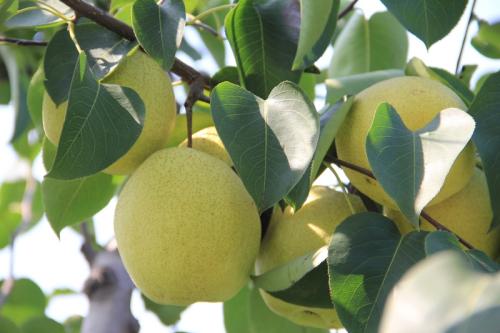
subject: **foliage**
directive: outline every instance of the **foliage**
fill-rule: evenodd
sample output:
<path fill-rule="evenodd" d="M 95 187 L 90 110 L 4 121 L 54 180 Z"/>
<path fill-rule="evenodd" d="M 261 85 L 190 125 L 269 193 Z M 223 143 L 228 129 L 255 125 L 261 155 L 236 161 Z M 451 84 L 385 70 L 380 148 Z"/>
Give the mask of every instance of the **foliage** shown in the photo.
<path fill-rule="evenodd" d="M 468 0 L 380 0 L 387 10 L 367 17 L 358 1 L 330 0 L 313 1 L 301 0 L 104 0 L 86 1 L 93 13 L 73 7 L 82 1 L 34 0 L 5 0 L 0 3 L 0 104 L 10 105 L 15 115 L 9 144 L 30 172 L 26 179 L 2 179 L 0 186 L 0 248 L 6 248 L 44 216 L 58 237 L 65 227 L 78 228 L 82 222 L 89 221 L 118 195 L 129 177 L 107 175 L 107 168 L 128 153 L 145 131 L 148 108 L 135 89 L 106 81 L 134 51 L 152 59 L 159 72 L 184 82 L 185 93 L 175 87 L 178 110 L 175 123 L 167 123 L 170 136 L 158 148 L 176 147 L 192 133 L 213 125 L 234 165 L 235 174 L 261 214 L 262 236 L 269 236 L 268 224 L 289 205 L 299 215 L 312 185 L 326 168 L 335 173 L 337 189 L 359 195 L 369 209 L 381 204 L 355 188 L 337 166 L 351 169 L 363 175 L 367 183 L 377 181 L 412 225 L 392 221 L 376 210 L 355 215 L 348 195 L 344 196 L 353 214 L 326 232 L 311 230 L 330 245 L 304 254 L 270 271 L 254 276 L 235 297 L 224 302 L 224 322 L 228 333 L 304 332 L 319 333 L 329 328 L 302 327 L 272 312 L 261 297 L 263 291 L 290 305 L 334 311 L 348 332 L 493 332 L 498 329 L 499 310 L 497 260 L 469 246 L 468 235 L 456 235 L 431 217 L 426 218 L 438 231 L 418 231 L 422 211 L 441 189 L 456 159 L 466 145 L 473 144 L 478 154 L 477 165 L 486 175 L 493 219 L 487 222 L 492 230 L 500 226 L 500 114 L 500 72 L 487 73 L 478 79 L 482 64 L 459 65 L 455 74 L 426 64 L 416 57 L 408 61 L 410 32 L 429 48 L 448 35 L 464 15 L 479 26 L 468 47 L 491 59 L 500 59 L 500 23 L 484 21 L 475 14 L 473 6 L 465 15 Z M 370 164 L 368 169 L 338 159 L 334 141 L 349 115 L 357 94 L 379 82 L 406 75 L 436 81 L 452 90 L 465 104 L 468 110 L 445 109 L 423 127 L 412 131 L 397 108 L 380 100 L 363 150 Z M 0 295 L 0 331 L 8 333 L 80 332 L 84 318 L 72 317 L 62 324 L 48 317 L 45 310 L 52 297 L 47 297 L 35 282 L 27 278 L 4 278 Z M 157 304 L 143 296 L 144 305 L 167 326 L 176 324 L 186 306 Z M 64 109 L 60 141 L 49 142 L 47 109 L 54 114 Z M 36 179 L 39 155 L 44 160 L 44 179 Z M 232 235 L 209 235 L 216 245 Z M 214 68 L 200 68 L 211 59 Z M 322 56 L 333 48 L 331 60 Z M 199 247 L 194 234 L 191 247 Z M 212 280 L 223 283 L 225 275 Z M 65 293 L 55 290 L 52 296 Z"/>

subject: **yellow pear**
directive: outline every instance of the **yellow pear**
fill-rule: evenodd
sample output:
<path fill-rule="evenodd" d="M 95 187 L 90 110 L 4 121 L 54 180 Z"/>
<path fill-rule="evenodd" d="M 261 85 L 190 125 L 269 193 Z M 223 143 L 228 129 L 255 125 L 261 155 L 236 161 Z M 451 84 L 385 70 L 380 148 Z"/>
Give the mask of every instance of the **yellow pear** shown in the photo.
<path fill-rule="evenodd" d="M 286 263 L 296 258 L 310 253 L 328 244 L 335 229 L 343 220 L 352 214 L 350 207 L 343 193 L 321 186 L 313 186 L 303 207 L 295 213 L 289 206 L 282 214 L 279 210 L 273 214 L 269 227 L 263 240 L 256 264 L 256 273 L 261 274 Z M 261 290 L 264 301 L 272 311 L 300 325 L 322 328 L 338 328 L 342 326 L 334 309 L 306 307 L 289 303 L 276 298 Z M 364 205 L 358 196 L 348 195 L 349 200 L 355 212 L 361 212 L 365 210 Z"/>
<path fill-rule="evenodd" d="M 170 133 L 173 129 L 175 124 L 176 108 L 171 82 L 168 76 L 154 60 L 142 52 L 135 49 L 101 82 L 124 86 L 133 89 L 141 98 L 145 106 L 145 118 L 144 127 L 139 137 L 129 151 L 103 171 L 110 174 L 129 174 L 139 166 L 148 156 L 164 147 Z M 67 109 L 67 101 L 57 106 L 46 92 L 43 101 L 43 126 L 47 137 L 54 144 L 58 145 Z"/>
<path fill-rule="evenodd" d="M 247 282 L 259 250 L 261 232 L 260 219 L 255 203 L 234 171 L 218 159 L 193 149 L 183 148 L 168 148 L 154 153 L 133 173 L 120 194 L 115 213 L 114 228 L 119 251 L 126 269 L 137 286 L 147 297 L 162 304 L 187 305 L 199 301 L 222 302 L 234 296 Z"/>
<path fill-rule="evenodd" d="M 366 139 L 378 106 L 381 102 L 388 102 L 395 108 L 405 124 L 410 130 L 414 131 L 425 126 L 442 110 L 448 108 L 458 108 L 466 111 L 466 107 L 460 98 L 450 89 L 437 81 L 424 78 L 407 76 L 389 79 L 373 85 L 356 95 L 353 105 L 345 121 L 342 125 L 336 137 L 336 146 L 338 155 L 340 159 L 371 170 L 366 153 Z M 469 143 L 459 155 L 453 165 L 440 192 L 430 203 L 430 205 L 440 202 L 462 189 L 467 183 L 472 175 L 475 162 L 473 143 Z M 355 187 L 377 202 L 389 207 L 396 208 L 396 204 L 377 182 L 368 177 L 350 169 L 344 168 L 345 173 Z"/>
<path fill-rule="evenodd" d="M 231 167 L 234 165 L 220 138 L 215 127 L 211 126 L 201 130 L 193 134 L 192 139 L 192 148 L 206 153 L 223 161 Z M 187 147 L 187 138 L 178 146 L 181 147 Z"/>
<path fill-rule="evenodd" d="M 476 168 L 470 181 L 462 190 L 443 201 L 433 206 L 426 207 L 424 211 L 437 221 L 467 241 L 476 248 L 483 251 L 494 259 L 499 254 L 500 246 L 500 230 L 497 228 L 488 233 L 493 216 L 485 174 L 480 170 Z M 412 226 L 400 211 L 385 208 L 384 211 L 386 216 L 393 220 L 403 234 L 407 233 L 414 230 Z M 421 230 L 428 231 L 434 231 L 437 229 L 426 220 L 421 217 Z"/>

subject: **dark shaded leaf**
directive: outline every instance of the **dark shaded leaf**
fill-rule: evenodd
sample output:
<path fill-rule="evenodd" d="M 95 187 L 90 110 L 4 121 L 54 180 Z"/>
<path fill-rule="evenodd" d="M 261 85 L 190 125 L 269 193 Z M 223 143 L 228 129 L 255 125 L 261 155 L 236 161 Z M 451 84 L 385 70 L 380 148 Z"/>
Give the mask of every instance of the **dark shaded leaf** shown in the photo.
<path fill-rule="evenodd" d="M 476 146 L 482 161 L 484 171 L 486 175 L 494 217 L 492 223 L 492 228 L 500 225 L 500 147 L 500 138 L 499 134 L 500 114 L 498 111 L 500 107 L 500 72 L 496 72 L 488 77 L 477 94 L 470 108 L 470 113 L 474 118 L 476 122 L 476 129 L 473 136 L 473 141 Z"/>
<path fill-rule="evenodd" d="M 296 70 L 303 69 L 312 65 L 315 61 L 319 59 L 329 45 L 335 31 L 340 2 L 339 0 L 325 0 L 318 2 L 313 2 L 306 0 L 300 0 L 301 12 L 301 19 L 299 41 L 292 69 Z"/>
<path fill-rule="evenodd" d="M 467 0 L 380 0 L 388 9 L 406 28 L 424 42 L 428 49 L 433 44 L 447 35 L 453 28 L 457 24 L 465 9 L 467 4 Z"/>
<path fill-rule="evenodd" d="M 295 71 L 291 70 L 299 39 L 300 23 L 300 8 L 298 0 L 278 0 L 269 2 L 252 0 L 241 0 L 236 7 L 231 10 L 226 18 L 225 26 L 228 39 L 235 55 L 242 85 L 248 90 L 262 98 L 267 98 L 272 89 L 281 82 L 287 80 L 297 83 L 300 78 L 301 71 Z"/>
<path fill-rule="evenodd" d="M 138 0 L 133 4 L 132 19 L 135 34 L 140 44 L 149 55 L 158 62 L 165 71 L 170 70 L 175 58 L 175 54 L 181 43 L 185 25 L 185 16 L 186 18 L 184 3 L 182 0 L 165 0 L 158 5 L 154 0 Z"/>
<path fill-rule="evenodd" d="M 62 179 L 73 179 L 92 175 L 106 168 L 127 152 L 140 135 L 144 124 L 144 104 L 136 92 L 129 88 L 111 84 L 104 84 L 97 82 L 89 68 L 84 54 L 80 54 L 79 60 L 73 71 L 73 77 L 70 88 L 68 108 L 54 164 L 47 176 L 51 178 Z"/>

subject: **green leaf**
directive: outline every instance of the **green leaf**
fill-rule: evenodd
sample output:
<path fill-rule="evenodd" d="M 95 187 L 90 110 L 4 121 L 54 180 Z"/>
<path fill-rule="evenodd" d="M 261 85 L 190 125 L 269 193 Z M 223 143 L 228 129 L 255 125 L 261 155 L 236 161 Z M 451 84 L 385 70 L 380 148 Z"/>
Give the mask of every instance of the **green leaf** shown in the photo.
<path fill-rule="evenodd" d="M 438 81 L 447 86 L 457 94 L 467 106 L 470 106 L 474 97 L 474 95 L 469 89 L 465 83 L 464 83 L 458 78 L 452 74 L 440 68 L 428 67 L 421 60 L 417 58 L 412 58 L 408 63 L 405 69 L 405 74 L 409 76 L 417 76 L 432 79 Z"/>
<path fill-rule="evenodd" d="M 43 132 L 42 117 L 42 111 L 43 97 L 45 90 L 43 82 L 44 82 L 44 77 L 43 68 L 39 67 L 37 71 L 33 75 L 29 84 L 27 94 L 27 107 L 32 121 L 41 134 Z"/>
<path fill-rule="evenodd" d="M 279 0 L 267 2 L 252 0 L 240 0 L 237 6 L 230 11 L 226 17 L 225 25 L 227 37 L 233 50 L 240 75 L 240 81 L 246 89 L 262 98 L 267 98 L 272 89 L 281 82 L 287 80 L 297 83 L 300 79 L 301 71 L 292 71 L 293 60 L 296 53 L 300 28 L 300 8 L 298 1 Z"/>
<path fill-rule="evenodd" d="M 7 105 L 10 103 L 11 97 L 11 91 L 10 84 L 8 80 L 8 78 L 0 78 L 0 104 L 3 105 Z M 1 65 L 1 57 L 0 59 L 0 67 Z"/>
<path fill-rule="evenodd" d="M 201 60 L 203 57 L 186 39 L 182 39 L 181 43 L 179 47 L 179 50 L 183 52 L 195 61 Z"/>
<path fill-rule="evenodd" d="M 15 106 L 14 104 L 16 114 L 14 128 L 14 132 L 10 142 L 14 143 L 21 138 L 23 134 L 27 132 L 31 126 L 31 120 L 28 108 L 27 101 L 27 93 L 29 82 L 27 77 L 24 73 L 19 73 L 19 77 L 18 86 L 14 88 L 15 90 L 14 94 L 15 96 Z"/>
<path fill-rule="evenodd" d="M 336 26 L 338 12 L 340 4 L 340 0 L 325 0 L 318 2 L 313 2 L 306 0 L 300 0 L 301 17 L 300 32 L 298 45 L 292 69 L 294 70 L 303 69 L 311 65 L 320 58 L 328 46 L 333 36 Z"/>
<path fill-rule="evenodd" d="M 327 95 L 326 100 L 330 103 L 335 103 L 342 97 L 346 95 L 355 95 L 363 90 L 376 83 L 381 81 L 400 76 L 404 76 L 403 70 L 397 69 L 389 69 L 364 73 L 363 73 L 340 77 L 333 79 L 327 79 L 325 82 L 327 90 Z"/>
<path fill-rule="evenodd" d="M 330 242 L 328 261 L 332 299 L 340 319 L 348 331 L 352 333 L 379 333 L 379 324 L 387 297 L 394 286 L 407 270 L 420 260 L 431 254 L 426 249 L 433 248 L 438 251 L 455 247 L 454 238 L 448 238 L 445 232 L 431 238 L 429 232 L 411 232 L 405 235 L 401 236 L 395 224 L 383 215 L 371 212 L 367 212 L 350 216 L 337 227 Z M 429 244 L 436 241 L 441 242 L 440 246 Z"/>
<path fill-rule="evenodd" d="M 316 93 L 315 90 L 317 82 L 317 78 L 318 76 L 317 74 L 305 73 L 305 71 L 302 75 L 300 80 L 298 84 L 300 87 L 313 102 L 316 97 Z"/>
<path fill-rule="evenodd" d="M 434 333 L 444 332 L 448 333 L 471 332 L 493 333 L 498 331 L 498 319 L 500 315 L 500 274 L 487 274 L 476 271 L 464 257 L 454 252 L 443 252 L 422 262 L 408 272 L 397 285 L 395 290 L 389 297 L 382 321 L 380 331 L 386 333 L 419 333 L 423 332 Z"/>
<path fill-rule="evenodd" d="M 68 333 L 80 333 L 83 321 L 83 317 L 79 315 L 75 315 L 68 317 L 64 322 L 65 332 Z"/>
<path fill-rule="evenodd" d="M 428 49 L 433 44 L 447 35 L 453 28 L 457 24 L 465 9 L 467 4 L 467 0 L 380 0 L 388 9 L 401 23 L 408 30 L 425 43 Z"/>
<path fill-rule="evenodd" d="M 371 127 L 366 140 L 366 151 L 369 162 L 375 176 L 386 192 L 394 199 L 401 211 L 417 229 L 419 225 L 419 215 L 422 210 L 439 192 L 452 165 L 471 137 L 475 126 L 474 120 L 464 111 L 453 108 L 449 108 L 442 111 L 426 126 L 414 132 L 407 128 L 396 111 L 387 103 L 382 103 L 378 107 Z"/>
<path fill-rule="evenodd" d="M 468 86 L 470 91 L 472 77 L 476 71 L 478 67 L 478 65 L 463 65 L 461 70 L 459 74 L 458 75 L 459 80 L 464 83 L 467 88 Z"/>
<path fill-rule="evenodd" d="M 71 180 L 61 180 L 45 178 L 42 184 L 43 197 L 47 218 L 58 236 L 64 227 L 76 224 L 90 218 L 106 206 L 115 193 L 115 187 L 112 181 L 112 176 L 105 174 L 99 173 L 92 176 Z"/>
<path fill-rule="evenodd" d="M 60 1 L 54 0 L 39 0 L 35 1 L 29 1 L 27 6 L 20 10 L 14 15 L 9 18 L 5 23 L 5 26 L 10 29 L 19 28 L 26 28 L 35 27 L 40 28 L 49 27 L 56 24 L 61 24 L 63 23 L 62 19 L 42 9 L 42 5 L 46 4 L 55 9 L 65 16 L 70 17 L 74 15 L 73 10 Z"/>
<path fill-rule="evenodd" d="M 169 326 L 176 324 L 180 320 L 182 312 L 187 308 L 183 306 L 167 305 L 161 305 L 154 302 L 149 299 L 143 294 L 141 294 L 144 304 L 146 309 L 154 313 L 158 318 L 164 325 Z"/>
<path fill-rule="evenodd" d="M 111 12 L 115 12 L 115 11 L 120 9 L 125 6 L 132 4 L 136 1 L 134 0 L 111 0 L 110 11 Z"/>
<path fill-rule="evenodd" d="M 120 62 L 137 44 L 121 37 L 115 33 L 93 22 L 85 22 L 75 26 L 75 36 L 80 46 L 87 56 L 88 62 L 91 70 L 97 79 L 101 79 L 116 68 Z M 71 79 L 72 68 L 67 72 Z"/>
<path fill-rule="evenodd" d="M 490 25 L 488 22 L 481 20 L 479 23 L 479 30 L 476 35 L 472 38 L 471 43 L 476 50 L 485 56 L 496 59 L 500 58 L 500 23 Z"/>
<path fill-rule="evenodd" d="M 161 65 L 165 71 L 170 70 L 175 58 L 175 54 L 181 43 L 185 25 L 186 16 L 184 4 L 182 0 L 165 0 L 159 5 L 153 0 L 138 0 L 133 4 L 132 19 L 135 34 L 139 42 L 146 52 Z"/>
<path fill-rule="evenodd" d="M 323 308 L 332 308 L 332 304 L 329 296 L 328 275 L 326 260 L 328 253 L 328 247 L 325 246 L 310 254 L 295 259 L 285 264 L 254 278 L 254 282 L 257 287 L 286 302 L 308 307 Z"/>
<path fill-rule="evenodd" d="M 65 120 L 54 164 L 47 176 L 58 179 L 73 179 L 94 174 L 106 168 L 127 152 L 137 139 L 141 132 L 144 124 L 144 105 L 138 94 L 132 89 L 112 84 L 104 84 L 97 82 L 86 63 L 85 55 L 81 54 L 79 58 L 85 63 L 84 72 L 81 72 L 79 66 L 75 66 L 69 94 L 69 101 Z"/>
<path fill-rule="evenodd" d="M 241 289 L 237 295 L 224 303 L 224 322 L 227 333 L 274 333 L 278 332 L 295 333 L 328 333 L 328 330 L 322 329 L 299 326 L 284 318 L 272 312 L 264 302 L 257 288 L 248 286 Z"/>
<path fill-rule="evenodd" d="M 405 30 L 390 13 L 386 12 L 375 13 L 368 21 L 362 13 L 355 12 L 350 19 L 338 37 L 334 45 L 334 53 L 332 57 L 328 75 L 332 78 L 342 77 L 362 73 L 390 69 L 404 68 L 407 59 L 408 49 L 408 37 Z"/>
<path fill-rule="evenodd" d="M 217 72 L 215 73 L 211 79 L 211 83 L 214 87 L 215 86 L 220 83 L 227 81 L 237 85 L 240 85 L 238 71 L 237 67 L 229 66 L 221 69 Z"/>
<path fill-rule="evenodd" d="M 494 217 L 492 223 L 492 228 L 500 225 L 500 137 L 498 134 L 498 125 L 500 122 L 500 114 L 498 111 L 500 107 L 500 72 L 496 72 L 488 77 L 477 94 L 470 108 L 470 113 L 476 122 L 476 129 L 473 136 L 473 141 L 476 146 L 482 161 L 484 171 L 486 175 Z"/>
<path fill-rule="evenodd" d="M 14 281 L 14 285 L 10 293 L 0 311 L 0 315 L 11 320 L 18 325 L 22 325 L 31 318 L 37 316 L 42 316 L 44 312 L 47 303 L 46 298 L 39 286 L 29 279 L 18 279 Z M 3 280 L 2 284 L 6 282 Z"/>
<path fill-rule="evenodd" d="M 240 87 L 228 82 L 224 82 L 218 85 L 212 92 L 211 103 L 212 109 L 218 111 L 212 113 L 217 130 L 242 180 L 261 212 L 272 206 L 284 197 L 298 182 L 306 171 L 313 157 L 319 137 L 319 125 L 318 116 L 314 106 L 296 84 L 289 82 L 283 82 L 272 90 L 267 100 L 262 99 Z"/>
<path fill-rule="evenodd" d="M 97 79 L 101 79 L 118 66 L 120 62 L 137 44 L 124 39 L 113 32 L 101 26 L 89 21 L 84 21 L 75 27 L 75 36 L 82 50 L 85 51 L 90 69 Z M 78 60 L 78 54 L 73 41 L 70 37 L 67 30 L 61 30 L 56 33 L 49 43 L 44 59 L 44 71 L 46 79 L 44 83 L 47 92 L 56 105 L 58 105 L 67 100 L 75 66 Z M 99 35 L 99 39 L 94 37 Z"/>
<path fill-rule="evenodd" d="M 6 19 L 17 11 L 19 4 L 18 0 L 4 0 L 0 5 L 0 26 L 3 25 L 3 24 Z"/>
<path fill-rule="evenodd" d="M 59 30 L 50 41 L 46 49 L 44 60 L 45 88 L 47 92 L 56 105 L 58 105 L 67 100 L 71 84 L 72 75 L 78 56 L 77 50 L 67 31 L 68 30 Z"/>
<path fill-rule="evenodd" d="M 0 190 L 0 249 L 6 246 L 10 243 L 12 235 L 21 223 L 22 220 L 21 209 L 22 202 L 25 194 L 26 187 L 26 183 L 23 179 L 19 181 L 11 182 L 6 182 L 1 185 Z M 34 226 L 41 218 L 43 214 L 43 207 L 41 195 L 41 190 L 39 184 L 37 182 L 32 198 L 31 217 L 31 221 L 27 221 L 29 227 Z"/>
<path fill-rule="evenodd" d="M 22 329 L 23 333 L 65 333 L 65 329 L 63 325 L 59 323 L 52 319 L 42 316 L 44 317 L 39 317 L 31 319 L 22 325 Z"/>
<path fill-rule="evenodd" d="M 252 322 L 250 316 L 250 305 L 249 298 L 251 293 L 257 291 L 257 289 L 246 286 L 240 290 L 238 294 L 223 304 L 224 326 L 225 324 L 226 333 L 252 333 L 252 328 L 251 326 Z"/>
<path fill-rule="evenodd" d="M 14 131 L 10 141 L 12 143 L 24 133 L 30 125 L 31 122 L 29 113 L 27 108 L 26 95 L 29 82 L 27 77 L 23 70 L 22 65 L 19 61 L 19 59 L 16 55 L 8 46 L 0 45 L 0 57 L 7 71 L 11 89 L 11 99 L 14 103 L 15 116 Z"/>
<path fill-rule="evenodd" d="M 0 332 L 5 333 L 21 333 L 21 330 L 17 327 L 15 323 L 9 319 L 5 318 L 0 316 Z"/>
<path fill-rule="evenodd" d="M 332 105 L 327 105 L 320 114 L 320 134 L 316 151 L 310 166 L 299 182 L 288 194 L 286 198 L 287 203 L 291 205 L 296 210 L 300 209 L 306 200 L 309 193 L 309 190 L 313 182 L 319 175 L 323 161 L 327 154 L 340 127 L 352 106 L 353 98 L 351 97 Z"/>

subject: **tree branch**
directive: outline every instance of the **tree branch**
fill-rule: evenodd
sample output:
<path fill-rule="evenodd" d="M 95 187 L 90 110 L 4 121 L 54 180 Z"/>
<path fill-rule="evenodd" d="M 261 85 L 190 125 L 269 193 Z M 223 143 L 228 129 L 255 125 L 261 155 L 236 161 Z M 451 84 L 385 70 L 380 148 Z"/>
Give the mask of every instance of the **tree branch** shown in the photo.
<path fill-rule="evenodd" d="M 84 256 L 90 266 L 91 266 L 97 254 L 93 246 L 93 238 L 90 233 L 89 230 L 88 226 L 88 222 L 84 222 L 80 225 L 81 231 L 81 233 L 84 239 L 84 241 L 82 245 L 81 246 L 80 250 Z"/>
<path fill-rule="evenodd" d="M 0 43 L 6 43 L 15 44 L 21 46 L 47 46 L 48 43 L 44 41 L 40 41 L 21 39 L 13 38 L 0 36 Z"/>
<path fill-rule="evenodd" d="M 437 221 L 425 212 L 425 211 L 421 211 L 421 216 L 425 219 L 437 229 L 447 231 L 455 235 L 462 244 L 469 249 L 473 249 L 474 248 L 471 244 L 455 233 Z M 331 158 L 332 162 L 340 166 L 343 166 L 357 172 L 365 175 L 375 180 L 376 179 L 372 172 L 369 170 L 351 163 L 337 158 Z"/>
<path fill-rule="evenodd" d="M 124 267 L 119 255 L 117 249 L 108 248 L 97 253 L 90 267 L 90 275 L 85 282 L 83 290 L 89 300 L 89 308 L 88 313 L 83 321 L 81 331 L 83 333 L 137 333 L 139 330 L 139 324 L 131 312 L 130 304 L 132 292 L 135 287 Z"/>
<path fill-rule="evenodd" d="M 131 41 L 135 41 L 136 39 L 133 29 L 125 23 L 117 19 L 105 11 L 81 0 L 60 0 L 75 11 L 80 16 L 86 17 L 106 28 Z M 172 67 L 171 71 L 182 78 L 186 82 L 190 84 L 198 78 L 204 76 L 195 69 L 180 60 L 176 58 Z M 208 79 L 204 84 L 206 88 L 211 88 Z"/>
<path fill-rule="evenodd" d="M 210 80 L 198 71 L 180 60 L 176 58 L 170 71 L 181 77 L 183 81 L 187 82 L 190 86 L 190 90 L 185 105 L 186 105 L 188 133 L 188 142 L 191 143 L 192 131 L 191 111 L 193 106 L 197 100 L 203 100 L 209 102 L 209 100 L 203 93 L 203 88 L 211 89 Z M 129 40 L 134 41 L 136 38 L 132 27 L 121 21 L 115 18 L 105 11 L 81 0 L 60 0 L 75 11 L 77 15 L 89 18 L 89 19 Z"/>
<path fill-rule="evenodd" d="M 345 9 L 340 12 L 338 16 L 338 19 L 340 19 L 344 17 L 353 9 L 355 5 L 358 1 L 359 0 L 353 0 L 347 5 Z"/>

